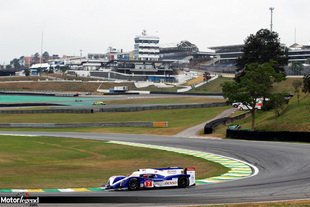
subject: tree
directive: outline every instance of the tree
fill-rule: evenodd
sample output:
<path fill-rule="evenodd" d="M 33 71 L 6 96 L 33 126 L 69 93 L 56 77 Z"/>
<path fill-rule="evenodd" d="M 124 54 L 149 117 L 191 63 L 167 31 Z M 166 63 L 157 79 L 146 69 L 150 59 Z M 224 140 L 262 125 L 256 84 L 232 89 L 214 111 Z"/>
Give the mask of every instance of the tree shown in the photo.
<path fill-rule="evenodd" d="M 292 86 L 293 86 L 295 91 L 294 91 L 297 97 L 298 105 L 300 101 L 300 90 L 302 86 L 302 82 L 299 80 L 295 80 L 292 82 Z"/>
<path fill-rule="evenodd" d="M 260 64 L 254 63 L 246 66 L 246 71 L 245 75 L 241 77 L 239 82 L 225 82 L 222 89 L 225 98 L 228 98 L 228 102 L 240 102 L 247 106 L 251 113 L 252 121 L 251 125 L 253 130 L 255 129 L 255 121 L 256 109 L 255 107 L 258 99 L 263 97 L 264 98 L 270 96 L 270 91 L 272 87 L 273 82 L 279 79 L 281 75 L 275 70 L 272 63 L 268 63 Z"/>
<path fill-rule="evenodd" d="M 38 52 L 34 54 L 32 58 L 32 64 L 35 64 L 40 63 L 40 55 Z"/>
<path fill-rule="evenodd" d="M 64 76 L 66 71 L 70 69 L 71 68 L 67 65 L 60 67 L 60 69 L 62 72 L 62 76 Z"/>
<path fill-rule="evenodd" d="M 54 73 L 54 72 L 53 68 L 49 68 L 47 72 L 48 73 Z"/>
<path fill-rule="evenodd" d="M 307 94 L 308 93 L 310 93 L 310 75 L 305 75 L 303 78 L 303 92 Z"/>
<path fill-rule="evenodd" d="M 288 94 L 280 93 L 275 93 L 270 96 L 270 100 L 268 102 L 268 106 L 269 104 L 274 111 L 276 116 L 278 117 L 280 116 L 282 111 L 283 111 L 285 107 L 283 106 L 288 103 L 286 99 L 285 100 L 285 96 Z"/>
<path fill-rule="evenodd" d="M 19 59 L 19 63 L 21 68 L 24 68 L 25 67 L 24 56 L 20 56 Z"/>
<path fill-rule="evenodd" d="M 296 75 L 300 75 L 302 70 L 304 69 L 303 64 L 299 62 L 293 62 L 289 65 L 290 71 L 291 69 L 295 76 Z"/>
<path fill-rule="evenodd" d="M 288 52 L 287 48 L 280 44 L 280 40 L 277 33 L 266 29 L 260 29 L 255 35 L 253 34 L 247 37 L 244 43 L 243 53 L 241 57 L 237 61 L 237 71 L 238 73 L 237 80 L 246 73 L 246 65 L 254 63 L 263 64 L 268 62 L 273 61 L 274 67 L 277 73 L 281 73 L 284 77 L 284 66 L 286 66 L 288 62 Z"/>
<path fill-rule="evenodd" d="M 42 54 L 42 62 L 47 63 L 50 57 L 49 53 L 46 51 Z"/>
<path fill-rule="evenodd" d="M 21 68 L 20 62 L 19 59 L 15 58 L 11 61 L 10 62 L 10 66 L 11 64 L 12 68 L 17 69 Z"/>
<path fill-rule="evenodd" d="M 29 70 L 28 68 L 24 70 L 25 76 L 29 76 L 30 74 L 30 68 Z"/>
<path fill-rule="evenodd" d="M 12 69 L 12 66 L 11 65 L 7 65 L 6 64 L 5 69 Z"/>
<path fill-rule="evenodd" d="M 211 79 L 211 74 L 208 72 L 204 72 L 203 77 L 204 81 L 207 81 Z"/>

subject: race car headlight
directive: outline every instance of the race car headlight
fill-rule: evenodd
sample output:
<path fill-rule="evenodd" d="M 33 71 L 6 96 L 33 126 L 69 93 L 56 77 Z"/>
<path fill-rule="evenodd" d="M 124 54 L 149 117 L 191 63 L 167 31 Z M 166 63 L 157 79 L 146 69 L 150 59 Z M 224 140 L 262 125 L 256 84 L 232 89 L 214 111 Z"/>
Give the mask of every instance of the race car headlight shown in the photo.
<path fill-rule="evenodd" d="M 107 185 L 108 185 L 112 186 L 114 182 L 115 177 L 114 179 L 114 177 L 110 177 L 107 183 Z"/>

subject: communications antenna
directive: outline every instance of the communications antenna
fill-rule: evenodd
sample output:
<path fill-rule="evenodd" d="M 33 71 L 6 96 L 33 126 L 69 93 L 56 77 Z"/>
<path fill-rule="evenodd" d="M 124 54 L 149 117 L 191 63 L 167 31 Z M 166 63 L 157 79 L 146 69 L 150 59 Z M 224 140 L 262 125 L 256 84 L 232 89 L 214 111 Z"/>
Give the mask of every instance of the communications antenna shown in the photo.
<path fill-rule="evenodd" d="M 273 29 L 273 13 L 274 7 L 271 7 L 269 8 L 271 13 L 271 17 L 270 30 L 272 33 Z"/>

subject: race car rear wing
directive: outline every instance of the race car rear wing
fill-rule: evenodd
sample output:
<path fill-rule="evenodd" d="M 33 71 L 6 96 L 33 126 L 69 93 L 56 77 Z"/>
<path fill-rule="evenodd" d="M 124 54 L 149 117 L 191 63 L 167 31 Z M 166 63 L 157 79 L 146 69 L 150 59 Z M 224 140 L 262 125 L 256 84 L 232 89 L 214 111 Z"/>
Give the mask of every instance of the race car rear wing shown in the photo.
<path fill-rule="evenodd" d="M 189 186 L 195 185 L 195 168 L 193 167 L 187 167 L 189 168 L 185 168 L 184 171 L 185 174 L 190 175 L 189 180 Z"/>

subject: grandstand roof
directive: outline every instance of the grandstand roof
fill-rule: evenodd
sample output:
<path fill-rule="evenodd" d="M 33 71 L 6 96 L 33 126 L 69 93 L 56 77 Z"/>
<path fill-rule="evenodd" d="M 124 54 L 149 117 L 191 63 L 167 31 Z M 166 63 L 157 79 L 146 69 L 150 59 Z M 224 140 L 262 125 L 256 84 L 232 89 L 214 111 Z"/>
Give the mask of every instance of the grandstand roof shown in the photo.
<path fill-rule="evenodd" d="M 160 45 L 160 48 L 165 50 L 168 49 L 178 49 L 182 51 L 183 50 L 191 51 L 196 52 L 200 51 L 199 50 L 197 46 L 186 40 L 184 40 L 178 43 L 172 43 L 164 44 Z"/>
<path fill-rule="evenodd" d="M 178 43 L 174 42 L 175 43 L 170 43 L 160 44 L 158 45 L 162 48 L 172 48 L 177 47 Z"/>
<path fill-rule="evenodd" d="M 216 50 L 216 49 L 231 48 L 238 47 L 242 47 L 245 45 L 243 44 L 238 44 L 234 45 L 229 45 L 219 46 L 209 47 L 209 49 Z"/>
<path fill-rule="evenodd" d="M 294 43 L 294 44 L 289 47 L 292 48 L 302 48 L 304 46 L 297 43 Z"/>

